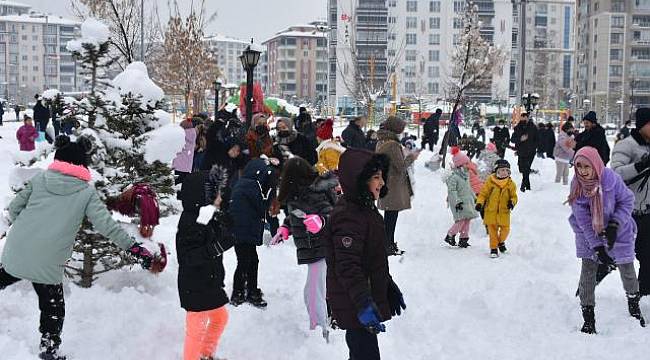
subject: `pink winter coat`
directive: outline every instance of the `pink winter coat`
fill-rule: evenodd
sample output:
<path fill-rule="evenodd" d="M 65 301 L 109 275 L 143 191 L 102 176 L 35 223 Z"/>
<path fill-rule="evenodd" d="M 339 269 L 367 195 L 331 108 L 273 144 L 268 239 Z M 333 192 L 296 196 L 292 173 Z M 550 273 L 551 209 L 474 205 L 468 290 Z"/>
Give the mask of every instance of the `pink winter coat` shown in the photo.
<path fill-rule="evenodd" d="M 467 165 L 468 167 L 470 178 L 470 184 L 473 191 L 477 196 L 480 193 L 483 183 L 480 178 L 478 168 L 476 164 L 477 163 L 471 162 Z"/>
<path fill-rule="evenodd" d="M 176 158 L 173 160 L 172 165 L 173 169 L 180 172 L 191 173 L 192 171 L 194 152 L 197 134 L 195 128 L 191 127 L 185 129 L 185 144 L 181 152 L 177 153 Z"/>
<path fill-rule="evenodd" d="M 20 151 L 31 151 L 35 150 L 35 141 L 39 135 L 37 129 L 32 125 L 23 125 L 17 130 L 16 137 L 20 145 Z"/>

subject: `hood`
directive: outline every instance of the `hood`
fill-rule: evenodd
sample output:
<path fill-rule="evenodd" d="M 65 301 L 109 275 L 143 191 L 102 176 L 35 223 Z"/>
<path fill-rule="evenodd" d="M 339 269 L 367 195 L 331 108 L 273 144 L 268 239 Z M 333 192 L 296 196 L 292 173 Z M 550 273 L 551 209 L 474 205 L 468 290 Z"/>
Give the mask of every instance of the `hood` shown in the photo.
<path fill-rule="evenodd" d="M 244 169 L 242 179 L 247 179 L 259 182 L 262 186 L 268 186 L 271 178 L 273 174 L 274 170 L 264 159 L 257 158 L 252 160 L 248 163 Z"/>
<path fill-rule="evenodd" d="M 389 130 L 383 129 L 381 129 L 377 131 L 377 136 L 379 141 L 386 141 L 393 140 L 399 142 L 399 140 L 397 134 Z"/>
<path fill-rule="evenodd" d="M 316 192 L 323 192 L 327 190 L 331 189 L 337 186 L 339 181 L 337 177 L 331 172 L 328 172 L 322 175 L 321 175 L 314 181 L 312 185 L 309 186 L 310 189 Z"/>
<path fill-rule="evenodd" d="M 48 170 L 44 172 L 45 187 L 49 192 L 56 195 L 70 195 L 85 190 L 89 185 L 88 183 L 78 178 L 68 175 L 63 174 L 57 171 L 52 170 Z"/>
<path fill-rule="evenodd" d="M 318 153 L 322 150 L 327 149 L 333 149 L 339 152 L 340 153 L 342 153 L 347 149 L 334 140 L 329 139 L 331 140 L 328 140 L 322 141 L 316 149 L 317 154 Z"/>
<path fill-rule="evenodd" d="M 387 182 L 389 166 L 389 160 L 387 156 L 383 154 L 376 154 L 368 150 L 351 148 L 341 155 L 339 162 L 339 181 L 346 197 L 354 201 L 361 202 L 364 192 L 368 191 L 365 184 L 378 169 L 382 169 L 384 181 Z"/>

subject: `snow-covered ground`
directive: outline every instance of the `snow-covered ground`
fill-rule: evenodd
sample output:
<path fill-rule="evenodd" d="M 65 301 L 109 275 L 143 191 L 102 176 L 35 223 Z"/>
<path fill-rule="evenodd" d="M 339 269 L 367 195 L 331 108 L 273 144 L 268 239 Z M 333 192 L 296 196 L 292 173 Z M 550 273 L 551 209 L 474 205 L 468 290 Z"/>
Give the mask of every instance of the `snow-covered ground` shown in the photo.
<path fill-rule="evenodd" d="M 574 296 L 579 273 L 579 262 L 575 259 L 573 237 L 567 222 L 570 208 L 562 205 L 568 188 L 554 183 L 554 162 L 536 159 L 534 165 L 542 174 L 531 177 L 533 191 L 520 195 L 520 202 L 513 215 L 512 232 L 508 242 L 511 253 L 496 260 L 489 259 L 487 236 L 479 221 L 473 222 L 469 250 L 453 249 L 440 245 L 446 230 L 451 224 L 451 216 L 445 205 L 446 189 L 438 173 L 429 172 L 423 165 L 432 154 L 424 151 L 416 166 L 416 193 L 413 210 L 401 212 L 397 230 L 397 241 L 407 252 L 402 262 L 391 257 L 391 272 L 403 291 L 408 308 L 402 316 L 387 323 L 387 332 L 379 336 L 383 359 L 647 359 L 648 332 L 628 316 L 626 302 L 618 275 L 610 276 L 597 290 L 597 336 L 587 336 L 580 333 L 581 317 L 578 301 Z M 73 360 L 181 359 L 184 333 L 184 311 L 180 308 L 176 288 L 177 263 L 174 258 L 174 239 L 177 217 L 163 219 L 154 239 L 166 243 L 172 254 L 168 269 L 157 277 L 138 269 L 119 271 L 103 275 L 92 289 L 84 289 L 66 283 L 66 316 L 63 351 Z M 231 316 L 217 355 L 231 360 L 274 359 L 347 359 L 344 332 L 334 331 L 330 345 L 324 342 L 318 331 L 310 332 L 301 294 L 307 268 L 297 266 L 293 245 L 285 244 L 274 248 L 260 247 L 260 283 L 269 303 L 268 310 L 261 311 L 246 305 L 229 309 Z M 22 282 L 0 292 L 0 358 L 8 360 L 35 359 L 38 345 L 38 302 L 30 284 Z M 11 167 L 11 152 L 18 148 L 14 136 L 18 124 L 10 122 L 0 129 L 0 206 L 6 205 L 7 177 Z M 230 251 L 225 258 L 227 288 L 230 293 L 235 263 L 234 253 Z M 650 303 L 644 298 L 641 309 L 650 316 Z M 516 172 L 516 162 L 508 153 Z"/>

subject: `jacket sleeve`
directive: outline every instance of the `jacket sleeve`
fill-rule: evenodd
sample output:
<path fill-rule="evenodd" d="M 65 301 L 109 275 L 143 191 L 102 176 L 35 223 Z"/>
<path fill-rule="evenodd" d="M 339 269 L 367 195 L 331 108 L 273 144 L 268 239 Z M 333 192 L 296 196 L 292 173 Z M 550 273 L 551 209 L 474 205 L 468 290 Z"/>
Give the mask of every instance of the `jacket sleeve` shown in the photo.
<path fill-rule="evenodd" d="M 366 271 L 363 266 L 363 255 L 366 241 L 365 237 L 366 233 L 364 225 L 357 220 L 349 217 L 344 217 L 337 220 L 336 224 L 333 228 L 332 236 L 333 250 L 335 261 L 335 273 L 339 282 L 346 291 L 358 310 L 361 311 L 371 297 L 368 277 L 366 275 Z"/>
<path fill-rule="evenodd" d="M 16 139 L 19 141 L 21 141 L 21 138 L 23 133 L 23 129 L 22 127 L 18 129 L 16 133 Z"/>
<path fill-rule="evenodd" d="M 32 185 L 31 181 L 28 181 L 23 189 L 17 193 L 16 197 L 12 200 L 8 207 L 9 213 L 9 218 L 12 223 L 18 216 L 26 206 L 32 193 Z"/>
<path fill-rule="evenodd" d="M 612 155 L 611 164 L 612 169 L 623 178 L 624 181 L 630 180 L 639 174 L 634 165 L 632 157 L 633 149 L 629 146 L 627 141 L 622 141 L 615 145 Z"/>
<path fill-rule="evenodd" d="M 125 250 L 130 248 L 136 242 L 118 223 L 114 221 L 110 213 L 95 191 L 93 190 L 88 203 L 86 207 L 85 214 L 92 224 L 95 230 L 112 241 L 121 248 Z"/>
<path fill-rule="evenodd" d="M 515 205 L 518 203 L 517 187 L 514 181 L 511 179 L 509 183 L 510 190 L 509 192 L 510 196 L 510 200 L 514 206 Z"/>
<path fill-rule="evenodd" d="M 605 242 L 601 239 L 593 228 L 590 212 L 588 205 L 584 204 L 580 204 L 576 201 L 572 206 L 572 211 L 577 225 L 581 231 L 590 248 L 593 249 L 599 246 L 603 246 Z"/>
<path fill-rule="evenodd" d="M 617 175 L 616 186 L 614 191 L 615 195 L 615 207 L 614 212 L 610 220 L 616 221 L 619 225 L 623 225 L 626 221 L 631 218 L 632 212 L 634 208 L 635 198 L 633 193 Z"/>

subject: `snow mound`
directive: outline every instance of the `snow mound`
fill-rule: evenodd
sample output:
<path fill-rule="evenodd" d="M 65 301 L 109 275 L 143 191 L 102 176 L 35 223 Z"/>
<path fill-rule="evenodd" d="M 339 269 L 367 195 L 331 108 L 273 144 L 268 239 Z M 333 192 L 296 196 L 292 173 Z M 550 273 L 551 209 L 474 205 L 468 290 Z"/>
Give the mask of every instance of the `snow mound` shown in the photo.
<path fill-rule="evenodd" d="M 155 103 L 163 99 L 164 95 L 163 90 L 159 87 L 149 78 L 148 71 L 145 64 L 141 62 L 135 62 L 128 65 L 124 71 L 116 76 L 112 82 L 113 87 L 118 90 L 120 95 L 142 96 L 143 105 L 148 105 L 153 107 Z"/>
<path fill-rule="evenodd" d="M 42 95 L 42 98 L 46 100 L 52 100 L 56 98 L 60 93 L 61 92 L 57 89 L 49 89 L 45 91 L 44 91 Z"/>
<path fill-rule="evenodd" d="M 81 39 L 72 40 L 68 42 L 66 47 L 69 51 L 76 52 L 81 52 L 83 49 L 83 44 L 91 44 L 98 48 L 103 43 L 107 42 L 109 39 L 110 31 L 107 25 L 94 18 L 88 18 L 81 24 Z"/>
<path fill-rule="evenodd" d="M 168 124 L 152 131 L 147 134 L 148 139 L 146 144 L 145 159 L 149 164 L 158 161 L 164 163 L 171 163 L 177 153 L 181 151 L 185 142 L 185 134 L 183 128 L 175 124 Z"/>

